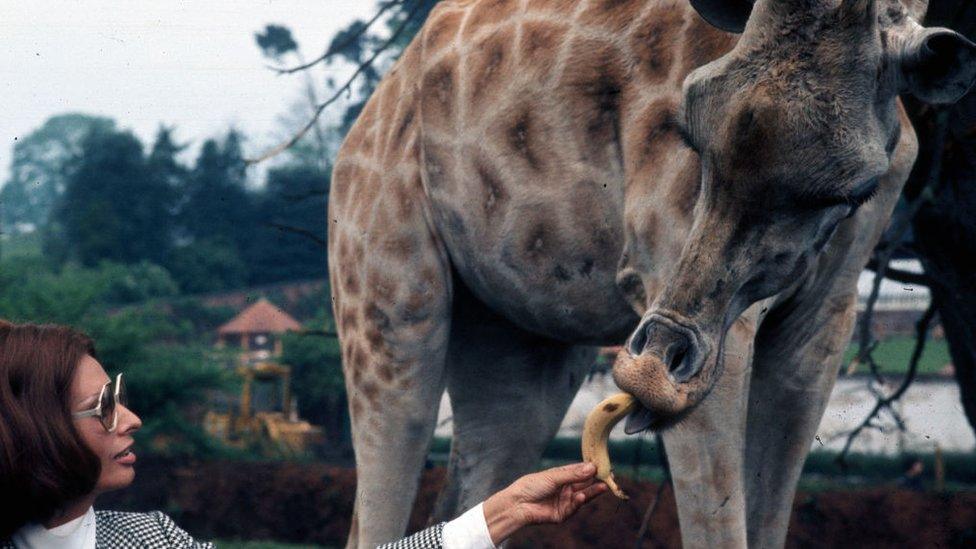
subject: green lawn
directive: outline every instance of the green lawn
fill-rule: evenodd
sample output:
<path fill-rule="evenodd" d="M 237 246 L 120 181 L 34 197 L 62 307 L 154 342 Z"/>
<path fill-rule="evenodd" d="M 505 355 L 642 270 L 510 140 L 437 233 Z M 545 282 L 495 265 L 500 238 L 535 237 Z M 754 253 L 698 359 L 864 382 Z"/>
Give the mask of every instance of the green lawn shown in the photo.
<path fill-rule="evenodd" d="M 911 337 L 900 336 L 887 339 L 879 343 L 873 354 L 874 358 L 881 367 L 883 373 L 903 373 L 907 371 L 909 361 L 915 345 L 915 339 Z M 937 340 L 929 339 L 919 363 L 918 373 L 925 374 L 932 374 L 939 373 L 950 360 L 947 343 L 944 339 Z M 858 350 L 858 345 L 855 341 L 845 353 L 844 368 L 856 354 Z M 857 373 L 867 373 L 867 365 L 859 365 Z"/>

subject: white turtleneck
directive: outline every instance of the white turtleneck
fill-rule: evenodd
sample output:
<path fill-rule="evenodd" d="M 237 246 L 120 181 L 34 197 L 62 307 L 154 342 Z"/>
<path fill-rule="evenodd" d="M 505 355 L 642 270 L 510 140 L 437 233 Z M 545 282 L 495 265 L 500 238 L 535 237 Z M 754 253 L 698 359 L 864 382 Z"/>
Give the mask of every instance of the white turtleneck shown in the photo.
<path fill-rule="evenodd" d="M 32 523 L 23 527 L 14 534 L 12 541 L 17 549 L 95 549 L 96 541 L 96 518 L 93 508 L 90 507 L 84 515 L 59 526 L 49 529 L 39 524 Z"/>

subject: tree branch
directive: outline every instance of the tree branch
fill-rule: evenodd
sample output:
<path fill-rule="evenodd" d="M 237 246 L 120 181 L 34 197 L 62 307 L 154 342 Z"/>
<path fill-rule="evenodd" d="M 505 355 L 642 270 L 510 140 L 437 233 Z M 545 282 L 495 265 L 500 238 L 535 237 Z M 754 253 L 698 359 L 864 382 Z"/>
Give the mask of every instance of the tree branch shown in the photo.
<path fill-rule="evenodd" d="M 892 406 L 901 397 L 916 378 L 918 365 L 926 344 L 931 323 L 936 313 L 935 301 L 932 301 L 916 325 L 916 343 L 909 363 L 908 370 L 899 387 L 888 396 L 884 396 L 879 393 L 875 404 L 871 411 L 857 427 L 848 434 L 844 447 L 835 460 L 841 467 L 846 467 L 846 457 L 855 439 L 866 428 L 880 428 L 874 421 L 882 410 L 887 410 L 892 416 L 900 431 L 906 431 L 906 426 L 901 416 Z"/>
<path fill-rule="evenodd" d="M 368 68 L 375 62 L 377 58 L 391 46 L 399 37 L 416 14 L 423 3 L 423 0 L 417 0 L 405 18 L 390 37 L 368 60 L 361 64 L 350 78 L 346 81 L 344 85 L 337 89 L 334 95 L 324 102 L 319 104 L 315 109 L 312 117 L 307 124 L 288 140 L 256 158 L 244 160 L 246 165 L 252 165 L 273 157 L 290 148 L 305 136 L 316 123 L 324 109 L 337 100 L 344 93 L 351 90 L 352 83 Z"/>
<path fill-rule="evenodd" d="M 327 241 L 321 238 L 313 232 L 306 229 L 290 226 L 270 221 L 262 224 L 280 230 L 304 236 L 312 240 L 316 244 L 323 248 L 327 248 Z"/>
<path fill-rule="evenodd" d="M 392 0 L 382 6 L 374 16 L 360 29 L 357 32 L 353 33 L 340 43 L 331 45 L 324 53 L 317 58 L 309 62 L 301 63 L 298 65 L 290 68 L 269 66 L 267 67 L 280 75 L 293 73 L 305 70 L 319 63 L 340 52 L 364 35 L 369 28 L 386 12 L 395 6 L 402 5 L 405 0 Z"/>
<path fill-rule="evenodd" d="M 885 272 L 884 278 L 897 282 L 925 286 L 930 287 L 934 281 L 925 273 L 914 273 L 907 271 L 900 270 L 889 267 Z M 873 258 L 871 258 L 865 268 L 875 272 L 879 270 L 877 259 Z"/>

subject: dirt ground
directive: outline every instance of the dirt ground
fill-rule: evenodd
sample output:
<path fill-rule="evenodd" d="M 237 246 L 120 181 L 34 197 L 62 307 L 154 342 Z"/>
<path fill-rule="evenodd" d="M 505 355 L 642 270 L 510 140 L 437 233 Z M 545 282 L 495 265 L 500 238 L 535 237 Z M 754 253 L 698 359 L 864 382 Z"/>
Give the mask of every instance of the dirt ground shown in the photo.
<path fill-rule="evenodd" d="M 173 516 L 179 524 L 201 539 L 225 538 L 260 539 L 342 546 L 348 531 L 355 490 L 355 470 L 316 463 L 257 463 L 223 462 L 173 466 L 167 463 L 141 463 L 135 484 L 127 490 L 102 497 L 97 505 L 101 508 L 147 511 L 160 508 Z M 823 547 L 976 547 L 976 491 L 941 495 L 886 488 L 873 488 L 861 490 L 800 493 L 795 502 L 787 546 L 792 548 Z M 607 495 L 582 509 L 568 523 L 526 528 L 512 539 L 511 548 L 634 548 L 643 513 L 658 487 L 651 483 L 635 483 L 623 478 L 621 485 L 632 497 L 627 503 Z M 648 533 L 640 548 L 681 547 L 672 491 L 665 489 L 652 517 Z M 425 471 L 409 527 L 412 532 L 423 527 L 445 475 L 441 468 Z"/>

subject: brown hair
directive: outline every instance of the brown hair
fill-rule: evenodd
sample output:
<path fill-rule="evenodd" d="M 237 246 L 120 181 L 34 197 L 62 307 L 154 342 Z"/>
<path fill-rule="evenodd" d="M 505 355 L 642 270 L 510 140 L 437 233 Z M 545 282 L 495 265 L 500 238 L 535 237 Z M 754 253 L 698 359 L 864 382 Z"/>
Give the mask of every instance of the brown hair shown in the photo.
<path fill-rule="evenodd" d="M 14 324 L 0 320 L 0 469 L 0 539 L 7 539 L 20 527 L 30 522 L 44 522 L 53 517 L 66 503 L 91 493 L 100 475 L 100 463 L 98 457 L 88 449 L 76 431 L 70 409 L 70 389 L 77 366 L 86 355 L 95 356 L 94 344 L 90 338 L 68 327 L 50 325 Z"/>

